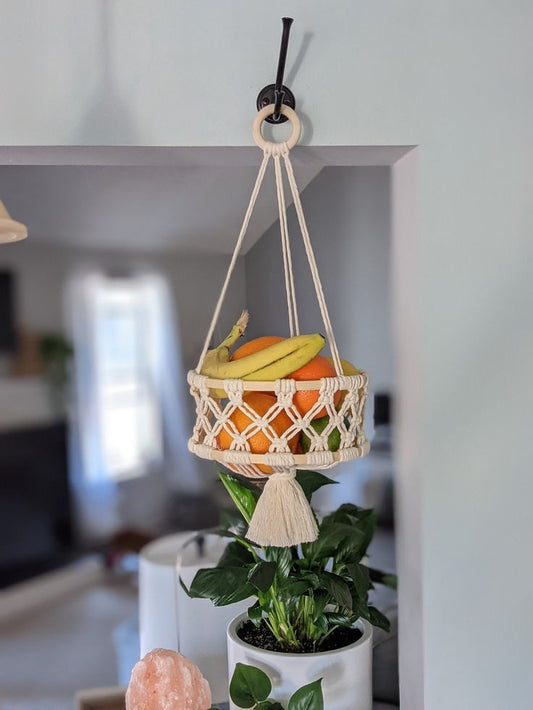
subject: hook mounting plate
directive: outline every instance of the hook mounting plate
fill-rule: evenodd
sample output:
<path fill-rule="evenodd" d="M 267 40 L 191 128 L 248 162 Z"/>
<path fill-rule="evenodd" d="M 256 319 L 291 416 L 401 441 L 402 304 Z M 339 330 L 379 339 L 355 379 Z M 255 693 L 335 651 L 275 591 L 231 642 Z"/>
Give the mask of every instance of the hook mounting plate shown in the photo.
<path fill-rule="evenodd" d="M 275 104 L 276 100 L 276 88 L 275 84 L 270 84 L 262 89 L 257 98 L 256 106 L 258 111 L 270 104 Z M 282 87 L 283 95 L 281 103 L 294 109 L 296 104 L 294 95 L 290 89 L 283 85 Z M 274 114 L 268 117 L 264 120 L 272 124 L 280 124 L 285 122 L 289 119 L 281 113 L 278 119 L 274 119 Z"/>

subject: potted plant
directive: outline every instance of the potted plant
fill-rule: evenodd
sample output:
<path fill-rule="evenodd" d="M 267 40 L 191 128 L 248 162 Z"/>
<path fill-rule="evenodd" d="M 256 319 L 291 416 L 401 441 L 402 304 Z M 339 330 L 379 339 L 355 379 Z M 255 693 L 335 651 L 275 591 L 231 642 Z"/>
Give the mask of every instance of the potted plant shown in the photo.
<path fill-rule="evenodd" d="M 369 592 L 374 583 L 396 586 L 396 577 L 371 568 L 366 563 L 366 554 L 377 524 L 374 512 L 346 503 L 319 521 L 319 536 L 315 542 L 288 548 L 260 548 L 246 539 L 246 531 L 261 492 L 257 486 L 221 471 L 219 475 L 238 510 L 226 512 L 219 534 L 232 537 L 216 567 L 199 571 L 186 591 L 193 598 L 210 598 L 215 605 L 227 605 L 249 598 L 256 598 L 247 613 L 236 617 L 228 627 L 229 678 L 238 663 L 253 665 L 267 673 L 275 689 L 275 701 L 285 704 L 297 689 L 321 678 L 325 707 L 329 710 L 371 710 L 372 625 L 389 630 L 388 619 L 369 603 Z M 318 472 L 298 471 L 297 478 L 309 502 L 315 490 L 335 482 Z M 231 710 L 238 707 L 230 700 Z"/>
<path fill-rule="evenodd" d="M 40 347 L 40 352 L 45 368 L 45 375 L 50 391 L 51 404 L 55 414 L 63 416 L 66 411 L 68 389 L 71 375 L 71 367 L 74 351 L 71 343 L 60 333 L 47 333 L 41 336 Z"/>

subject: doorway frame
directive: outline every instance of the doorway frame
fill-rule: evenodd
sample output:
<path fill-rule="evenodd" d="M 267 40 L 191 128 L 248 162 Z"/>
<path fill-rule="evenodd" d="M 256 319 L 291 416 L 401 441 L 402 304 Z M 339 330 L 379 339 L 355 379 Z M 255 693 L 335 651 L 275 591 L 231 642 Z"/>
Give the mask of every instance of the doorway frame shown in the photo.
<path fill-rule="evenodd" d="M 398 598 L 399 628 L 399 669 L 401 706 L 414 710 L 422 710 L 424 706 L 423 530 L 422 502 L 420 382 L 422 374 L 422 315 L 420 305 L 421 279 L 420 268 L 419 148 L 414 145 L 366 146 L 302 146 L 293 152 L 293 163 L 326 167 L 353 167 L 388 166 L 391 170 L 391 262 L 393 341 L 396 383 L 395 482 L 396 550 L 399 584 Z M 0 146 L 0 166 L 163 166 L 186 167 L 240 167 L 260 164 L 258 149 L 252 146 L 217 147 L 85 146 Z"/>

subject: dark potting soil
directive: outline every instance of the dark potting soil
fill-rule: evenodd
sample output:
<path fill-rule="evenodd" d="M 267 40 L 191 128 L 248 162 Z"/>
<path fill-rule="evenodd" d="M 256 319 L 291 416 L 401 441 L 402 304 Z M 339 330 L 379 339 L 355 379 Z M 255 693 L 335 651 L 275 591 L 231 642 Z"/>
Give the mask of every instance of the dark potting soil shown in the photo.
<path fill-rule="evenodd" d="M 264 622 L 257 628 L 249 619 L 237 630 L 238 637 L 243 641 L 251 645 L 264 650 L 278 652 L 287 652 L 281 646 Z M 290 651 L 298 653 L 309 653 L 329 651 L 340 649 L 357 641 L 362 635 L 362 631 L 357 628 L 345 629 L 347 628 L 337 628 L 321 645 L 315 648 L 311 642 L 304 644 L 304 648 L 300 651 Z"/>

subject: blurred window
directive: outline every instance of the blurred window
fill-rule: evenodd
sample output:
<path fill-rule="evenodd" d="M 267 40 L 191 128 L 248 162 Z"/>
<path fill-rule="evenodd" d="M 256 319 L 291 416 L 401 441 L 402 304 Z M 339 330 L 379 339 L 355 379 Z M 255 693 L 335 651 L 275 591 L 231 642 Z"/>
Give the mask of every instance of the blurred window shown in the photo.
<path fill-rule="evenodd" d="M 95 402 L 99 424 L 102 456 L 104 460 L 104 468 L 113 480 L 123 480 L 147 473 L 147 464 L 162 457 L 162 435 L 161 416 L 154 363 L 157 359 L 154 352 L 154 342 L 150 335 L 154 307 L 161 301 L 151 292 L 150 284 L 142 279 L 99 279 L 93 292 L 94 324 L 94 366 Z"/>

